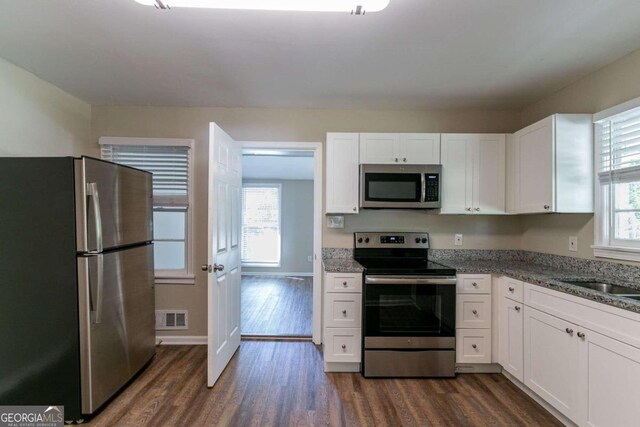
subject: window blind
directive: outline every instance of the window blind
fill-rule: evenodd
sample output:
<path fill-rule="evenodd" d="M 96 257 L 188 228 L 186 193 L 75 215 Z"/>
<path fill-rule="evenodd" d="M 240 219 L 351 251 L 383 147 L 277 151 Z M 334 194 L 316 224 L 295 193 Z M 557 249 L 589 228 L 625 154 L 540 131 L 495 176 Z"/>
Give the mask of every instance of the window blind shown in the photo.
<path fill-rule="evenodd" d="M 151 172 L 153 176 L 153 190 L 154 200 L 163 201 L 170 204 L 188 206 L 189 184 L 189 146 L 155 146 L 133 145 L 101 145 L 101 156 L 105 160 Z"/>
<path fill-rule="evenodd" d="M 597 123 L 596 136 L 600 142 L 600 159 L 598 175 L 601 183 L 606 184 L 612 182 L 628 182 L 640 180 L 640 108 L 636 108 Z"/>

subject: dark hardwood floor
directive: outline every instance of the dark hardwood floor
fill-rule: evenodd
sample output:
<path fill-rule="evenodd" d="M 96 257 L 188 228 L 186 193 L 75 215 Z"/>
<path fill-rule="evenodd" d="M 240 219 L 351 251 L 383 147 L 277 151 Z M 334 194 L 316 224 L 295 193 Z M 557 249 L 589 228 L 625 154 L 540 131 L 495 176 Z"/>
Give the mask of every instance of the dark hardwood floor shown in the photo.
<path fill-rule="evenodd" d="M 244 341 L 214 388 L 206 388 L 206 346 L 165 346 L 157 348 L 157 356 L 142 374 L 137 378 L 88 424 L 93 426 L 396 426 L 561 426 L 557 420 L 500 374 L 462 374 L 454 379 L 364 379 L 360 374 L 340 373 L 324 374 L 320 349 L 308 342 Z"/>
<path fill-rule="evenodd" d="M 312 277 L 252 276 L 242 276 L 241 287 L 241 334 L 246 335 L 293 336 L 311 337 L 312 332 Z"/>

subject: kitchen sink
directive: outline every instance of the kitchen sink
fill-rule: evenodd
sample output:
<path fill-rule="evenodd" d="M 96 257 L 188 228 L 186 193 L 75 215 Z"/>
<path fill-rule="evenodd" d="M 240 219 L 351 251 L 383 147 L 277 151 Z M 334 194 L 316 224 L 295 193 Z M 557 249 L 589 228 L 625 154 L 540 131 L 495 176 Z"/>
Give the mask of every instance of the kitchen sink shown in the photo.
<path fill-rule="evenodd" d="M 640 295 L 617 295 L 619 296 L 630 299 L 637 301 L 640 301 Z"/>
<path fill-rule="evenodd" d="M 581 287 L 598 291 L 609 294 L 613 294 L 618 296 L 622 296 L 630 298 L 636 296 L 639 298 L 631 298 L 640 300 L 640 290 L 624 286 L 611 284 L 597 281 L 589 281 L 585 280 L 583 281 L 563 281 L 561 282 Z"/>

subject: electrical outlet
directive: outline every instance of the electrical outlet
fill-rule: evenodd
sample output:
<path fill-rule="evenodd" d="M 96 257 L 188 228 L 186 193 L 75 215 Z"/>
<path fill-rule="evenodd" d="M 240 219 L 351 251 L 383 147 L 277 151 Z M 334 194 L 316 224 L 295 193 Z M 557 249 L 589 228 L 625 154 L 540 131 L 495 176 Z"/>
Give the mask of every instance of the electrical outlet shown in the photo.
<path fill-rule="evenodd" d="M 312 256 L 308 256 L 307 259 L 308 262 L 312 262 L 313 259 Z"/>
<path fill-rule="evenodd" d="M 463 235 L 461 234 L 455 234 L 454 245 L 457 246 L 462 246 L 463 244 Z"/>
<path fill-rule="evenodd" d="M 576 252 L 578 251 L 578 243 L 577 236 L 570 236 L 569 239 L 569 251 Z"/>

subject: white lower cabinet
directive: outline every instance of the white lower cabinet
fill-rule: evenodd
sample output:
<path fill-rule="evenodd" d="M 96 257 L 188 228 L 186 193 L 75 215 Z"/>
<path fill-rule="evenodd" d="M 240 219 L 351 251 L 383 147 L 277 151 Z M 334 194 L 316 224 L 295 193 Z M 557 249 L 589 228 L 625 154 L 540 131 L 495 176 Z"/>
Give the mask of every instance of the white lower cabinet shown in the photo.
<path fill-rule="evenodd" d="M 638 426 L 640 422 L 640 349 L 623 343 L 592 331 L 584 330 L 584 338 L 581 338 L 579 372 L 580 379 L 579 388 L 581 393 L 579 397 L 580 407 L 578 423 L 585 426 L 614 426 L 618 427 L 631 426 Z"/>
<path fill-rule="evenodd" d="M 567 419 L 580 426 L 621 427 L 640 425 L 640 314 L 635 313 L 509 278 L 502 278 L 500 285 L 498 332 L 499 362 L 503 369 L 554 408 Z M 458 333 L 463 356 L 469 358 L 474 355 L 472 345 L 482 342 L 476 330 L 469 329 L 469 335 Z"/>
<path fill-rule="evenodd" d="M 491 348 L 491 329 L 456 329 L 456 363 L 486 364 L 491 362 L 492 349 Z"/>
<path fill-rule="evenodd" d="M 525 307 L 524 324 L 524 384 L 563 414 L 570 419 L 576 420 L 578 412 L 579 384 L 580 376 L 578 364 L 579 348 L 579 342 L 575 338 L 578 329 L 576 325 L 529 307 Z"/>
<path fill-rule="evenodd" d="M 523 346 L 524 316 L 523 304 L 514 301 L 509 298 L 503 297 L 500 305 L 499 340 L 499 362 L 503 369 L 508 372 L 521 382 L 524 382 L 523 372 L 524 362 Z"/>
<path fill-rule="evenodd" d="M 362 273 L 339 273 L 325 272 L 323 278 L 323 345 L 324 367 L 325 372 L 339 371 L 344 372 L 359 372 L 360 368 L 362 349 L 361 315 L 362 305 Z"/>

